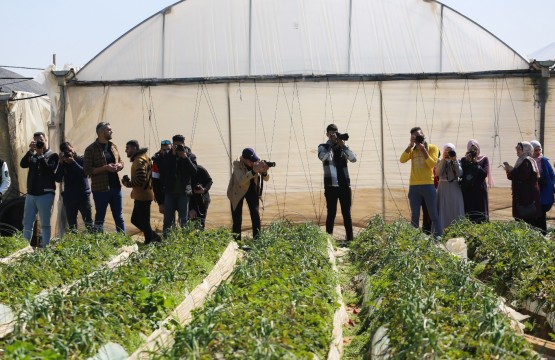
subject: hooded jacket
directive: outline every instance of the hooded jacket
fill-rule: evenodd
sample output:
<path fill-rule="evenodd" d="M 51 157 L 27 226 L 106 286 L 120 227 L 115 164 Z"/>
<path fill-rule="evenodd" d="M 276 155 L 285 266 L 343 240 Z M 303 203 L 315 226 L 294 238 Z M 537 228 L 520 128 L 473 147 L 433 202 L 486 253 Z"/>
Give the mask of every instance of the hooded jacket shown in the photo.
<path fill-rule="evenodd" d="M 142 201 L 151 201 L 154 199 L 154 195 L 152 185 L 152 162 L 150 158 L 147 154 L 148 148 L 141 148 L 132 157 L 131 176 L 130 181 L 124 182 L 122 183 L 127 187 L 132 187 L 131 196 L 132 199 Z"/>

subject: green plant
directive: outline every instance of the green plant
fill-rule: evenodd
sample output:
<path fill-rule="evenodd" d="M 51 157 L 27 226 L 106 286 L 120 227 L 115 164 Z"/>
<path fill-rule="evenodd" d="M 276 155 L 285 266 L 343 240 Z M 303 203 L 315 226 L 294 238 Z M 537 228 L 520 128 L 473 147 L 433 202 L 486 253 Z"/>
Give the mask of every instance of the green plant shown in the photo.
<path fill-rule="evenodd" d="M 311 359 L 315 357 L 323 358 L 327 353 L 331 339 L 331 330 L 333 315 L 337 307 L 335 288 L 337 278 L 331 267 L 327 250 L 328 236 L 314 225 L 296 225 L 286 222 L 273 223 L 256 241 L 246 258 L 235 270 L 230 283 L 222 284 L 204 308 L 196 312 L 192 323 L 176 332 L 174 347 L 158 357 L 169 358 L 198 358 L 219 357 L 229 359 L 260 358 L 267 359 L 300 358 Z"/>

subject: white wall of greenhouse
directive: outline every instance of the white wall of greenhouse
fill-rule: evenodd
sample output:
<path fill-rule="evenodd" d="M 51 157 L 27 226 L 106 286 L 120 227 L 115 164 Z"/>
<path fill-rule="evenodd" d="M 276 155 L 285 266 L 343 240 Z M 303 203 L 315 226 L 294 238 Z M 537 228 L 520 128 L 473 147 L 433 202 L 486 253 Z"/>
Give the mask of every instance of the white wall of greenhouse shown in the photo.
<path fill-rule="evenodd" d="M 135 138 L 153 154 L 158 148 L 160 141 L 181 133 L 215 181 L 212 189 L 213 200 L 208 217 L 216 226 L 230 222 L 229 204 L 225 195 L 232 161 L 239 156 L 244 147 L 254 147 L 261 157 L 277 163 L 265 188 L 263 218 L 265 222 L 283 216 L 324 222 L 326 213 L 322 179 L 322 165 L 317 156 L 317 145 L 325 141 L 325 127 L 335 122 L 341 131 L 350 133 L 349 145 L 358 156 L 358 162 L 349 165 L 353 191 L 353 220 L 363 227 L 365 219 L 375 214 L 384 214 L 391 218 L 409 215 L 407 196 L 410 164 L 399 164 L 399 158 L 408 143 L 410 127 L 421 126 L 431 142 L 442 148 L 444 143 L 453 142 L 463 155 L 468 139 L 475 138 L 481 143 L 482 153 L 489 156 L 496 185 L 490 192 L 490 209 L 495 216 L 510 218 L 510 184 L 499 164 L 516 160 L 515 143 L 541 137 L 537 90 L 538 76 L 529 75 L 530 64 L 508 46 L 474 22 L 438 2 L 417 0 L 323 0 L 264 0 L 258 1 L 189 0 L 179 2 L 139 24 L 96 56 L 68 82 L 65 121 L 65 136 L 81 153 L 95 138 L 95 125 L 102 120 L 110 122 L 114 131 L 114 140 L 123 155 L 124 144 Z M 555 148 L 553 100 L 547 99 L 544 148 L 548 157 Z M 553 93 L 554 81 L 548 81 L 548 93 Z M 244 228 L 250 224 L 248 216 L 244 216 Z M 132 202 L 126 196 L 126 207 L 130 209 Z M 130 163 L 121 174 L 129 174 Z"/>

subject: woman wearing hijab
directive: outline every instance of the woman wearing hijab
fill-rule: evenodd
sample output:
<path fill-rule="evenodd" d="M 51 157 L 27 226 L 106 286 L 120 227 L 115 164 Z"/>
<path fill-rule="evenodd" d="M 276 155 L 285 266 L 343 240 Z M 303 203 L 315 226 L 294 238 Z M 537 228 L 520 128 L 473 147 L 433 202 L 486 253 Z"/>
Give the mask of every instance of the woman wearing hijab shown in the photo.
<path fill-rule="evenodd" d="M 522 220 L 533 226 L 542 213 L 540 198 L 539 179 L 539 171 L 536 162 L 532 157 L 533 149 L 532 145 L 528 142 L 519 142 L 516 147 L 516 151 L 518 158 L 514 167 L 505 162 L 505 170 L 507 174 L 507 178 L 512 181 L 512 212 L 515 220 Z"/>
<path fill-rule="evenodd" d="M 530 142 L 533 148 L 533 153 L 532 157 L 535 161 L 540 175 L 539 188 L 540 186 L 540 198 L 542 210 L 542 215 L 537 219 L 535 226 L 540 229 L 544 235 L 547 233 L 546 214 L 551 208 L 554 202 L 554 195 L 555 173 L 548 159 L 542 153 L 542 144 L 536 140 Z"/>
<path fill-rule="evenodd" d="M 491 175 L 490 165 L 488 157 L 480 154 L 480 145 L 475 139 L 470 139 L 467 145 L 467 152 L 464 158 L 460 161 L 463 173 L 460 182 L 464 203 L 464 208 L 465 214 L 473 223 L 481 223 L 489 220 L 489 211 L 488 188 L 493 186 L 493 179 Z"/>
<path fill-rule="evenodd" d="M 437 190 L 438 200 L 438 209 L 441 224 L 445 227 L 449 226 L 453 222 L 464 217 L 464 204 L 461 189 L 458 182 L 458 178 L 462 176 L 463 172 L 462 168 L 456 154 L 455 147 L 452 143 L 448 143 L 444 145 L 442 159 L 436 164 L 435 172 L 439 178 L 439 182 Z"/>

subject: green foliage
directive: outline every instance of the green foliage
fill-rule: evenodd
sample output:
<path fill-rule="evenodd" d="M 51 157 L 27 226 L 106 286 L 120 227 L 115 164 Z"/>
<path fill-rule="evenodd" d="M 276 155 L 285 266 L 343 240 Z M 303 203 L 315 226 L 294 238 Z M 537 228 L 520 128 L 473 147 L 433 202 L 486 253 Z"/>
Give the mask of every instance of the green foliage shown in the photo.
<path fill-rule="evenodd" d="M 8 237 L 0 237 L 0 258 L 6 257 L 10 255 L 18 250 L 22 249 L 29 245 L 29 243 L 26 239 L 21 236 L 21 233 Z"/>
<path fill-rule="evenodd" d="M 16 261 L 7 265 L 0 263 L 0 302 L 9 305 L 16 311 L 26 297 L 33 297 L 42 291 L 69 283 L 86 275 L 100 268 L 104 263 L 117 254 L 121 246 L 134 244 L 133 239 L 117 234 L 67 234 L 62 240 L 54 241 L 45 249 L 32 252 L 24 255 Z"/>
<path fill-rule="evenodd" d="M 184 298 L 186 293 L 200 283 L 214 266 L 232 237 L 227 230 L 182 233 L 178 231 L 161 243 L 142 247 L 140 251 L 131 255 L 125 264 L 112 271 L 106 269 L 86 278 L 66 292 L 55 290 L 39 301 L 30 298 L 26 300 L 14 332 L 9 338 L 5 339 L 6 358 L 44 358 L 53 354 L 58 354 L 52 358 L 69 359 L 80 359 L 95 355 L 101 346 L 109 341 L 121 344 L 130 353 L 144 342 L 144 337 L 156 329 L 159 325 Z"/>
<path fill-rule="evenodd" d="M 413 359 L 430 358 L 535 358 L 526 340 L 512 332 L 508 318 L 498 311 L 498 297 L 488 288 L 472 280 L 470 264 L 451 255 L 438 247 L 430 238 L 403 221 L 388 224 L 378 217 L 372 218 L 367 229 L 352 242 L 350 258 L 362 273 L 367 274 L 361 316 L 363 322 L 352 344 L 359 349 L 359 357 L 369 357 L 373 335 L 381 325 L 388 329 L 389 344 L 388 355 L 394 358 Z"/>
<path fill-rule="evenodd" d="M 204 309 L 197 311 L 193 323 L 176 333 L 175 344 L 172 349 L 159 357 L 172 358 L 281 359 L 302 359 L 325 358 L 330 345 L 334 312 L 338 306 L 335 288 L 338 279 L 332 269 L 327 250 L 327 235 L 314 225 L 296 225 L 286 222 L 275 223 L 256 240 L 246 258 L 234 271 L 231 282 L 221 285 Z"/>
<path fill-rule="evenodd" d="M 469 247 L 473 249 L 469 254 L 469 258 L 484 268 L 479 274 L 480 279 L 494 287 L 499 294 L 511 300 L 522 301 L 529 299 L 535 300 L 542 304 L 546 303 L 551 310 L 555 312 L 555 242 L 544 237 L 540 232 L 533 229 L 523 222 L 493 222 L 476 225 L 466 221 L 452 225 L 446 232 L 444 238 L 459 237 L 464 237 Z"/>

